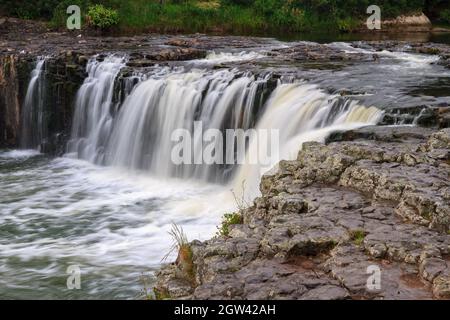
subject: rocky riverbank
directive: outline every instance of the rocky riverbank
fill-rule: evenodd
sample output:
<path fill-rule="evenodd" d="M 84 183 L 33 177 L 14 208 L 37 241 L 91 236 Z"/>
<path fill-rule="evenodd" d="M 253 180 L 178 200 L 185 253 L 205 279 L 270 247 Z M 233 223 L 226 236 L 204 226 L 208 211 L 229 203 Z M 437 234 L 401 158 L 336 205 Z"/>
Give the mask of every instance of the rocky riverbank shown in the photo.
<path fill-rule="evenodd" d="M 450 299 L 450 129 L 437 130 L 414 127 L 385 127 L 379 126 L 332 134 L 326 144 L 305 143 L 296 160 L 279 162 L 279 167 L 264 175 L 261 182 L 261 196 L 255 200 L 251 207 L 240 210 L 233 224 L 227 225 L 228 232 L 205 242 L 194 241 L 190 243 L 192 255 L 187 258 L 179 256 L 176 263 L 165 266 L 158 274 L 155 292 L 159 298 L 185 299 L 412 299 Z M 372 290 L 366 286 L 369 266 L 374 266 L 381 271 L 380 288 Z M 186 265 L 190 265 L 191 274 L 187 273 Z"/>

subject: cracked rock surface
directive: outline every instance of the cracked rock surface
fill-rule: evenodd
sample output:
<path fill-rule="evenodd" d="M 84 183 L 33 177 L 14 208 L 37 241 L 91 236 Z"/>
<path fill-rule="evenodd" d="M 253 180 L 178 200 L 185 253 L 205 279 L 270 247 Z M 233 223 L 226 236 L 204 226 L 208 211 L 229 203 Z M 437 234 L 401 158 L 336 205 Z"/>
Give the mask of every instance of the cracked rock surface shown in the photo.
<path fill-rule="evenodd" d="M 437 130 L 414 127 L 383 127 L 379 126 L 332 134 L 326 144 L 306 142 L 295 161 L 280 161 L 279 167 L 263 176 L 260 187 L 262 195 L 254 201 L 253 206 L 239 212 L 243 218 L 243 223 L 230 226 L 229 236 L 218 236 L 206 242 L 191 242 L 195 272 L 195 283 L 184 280 L 176 264 L 167 265 L 158 273 L 156 290 L 173 299 L 450 299 L 450 129 Z"/>

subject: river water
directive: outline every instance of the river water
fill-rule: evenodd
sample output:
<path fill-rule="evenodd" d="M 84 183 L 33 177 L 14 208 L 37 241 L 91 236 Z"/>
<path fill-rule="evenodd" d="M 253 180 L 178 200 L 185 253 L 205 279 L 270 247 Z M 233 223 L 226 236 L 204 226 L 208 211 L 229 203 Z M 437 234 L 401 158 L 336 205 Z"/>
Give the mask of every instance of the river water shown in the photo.
<path fill-rule="evenodd" d="M 137 299 L 144 286 L 152 286 L 154 273 L 170 249 L 172 241 L 168 233 L 173 222 L 182 226 L 189 239 L 206 240 L 216 233 L 222 215 L 235 209 L 236 203 L 232 192 L 245 182 L 247 186 L 246 195 L 252 198 L 258 194 L 260 168 L 243 166 L 213 168 L 209 166 L 179 167 L 173 165 L 167 155 L 170 145 L 168 134 L 176 128 L 189 128 L 193 121 L 200 119 L 210 128 L 280 129 L 280 156 L 272 159 L 272 163 L 285 159 L 294 158 L 302 142 L 310 140 L 323 141 L 327 134 L 336 129 L 347 129 L 377 123 L 386 108 L 401 106 L 413 106 L 450 101 L 450 71 L 435 63 L 439 57 L 405 53 L 379 52 L 380 63 L 355 63 L 337 68 L 296 66 L 297 78 L 279 82 L 274 90 L 268 92 L 265 101 L 258 103 L 268 78 L 240 72 L 233 69 L 201 68 L 205 64 L 215 64 L 264 59 L 266 47 L 249 52 L 214 52 L 201 61 L 186 62 L 186 67 L 176 69 L 158 68 L 139 78 L 138 83 L 115 113 L 110 112 L 114 78 L 127 57 L 112 55 L 100 63 L 93 59 L 88 66 L 89 76 L 78 93 L 71 139 L 65 157 L 51 158 L 34 150 L 0 150 L 0 298 L 46 298 Z M 69 266 L 78 266 L 81 272 L 81 288 L 73 290 L 67 288 Z M 334 42 L 328 46 L 370 55 L 374 53 L 370 48 L 355 48 L 348 43 Z M 334 93 L 344 89 L 360 93 L 345 99 Z M 267 70 L 292 67 L 280 64 L 268 66 Z M 283 43 L 276 41 L 274 45 L 291 46 L 293 42 Z M 173 252 L 167 261 L 174 258 Z"/>

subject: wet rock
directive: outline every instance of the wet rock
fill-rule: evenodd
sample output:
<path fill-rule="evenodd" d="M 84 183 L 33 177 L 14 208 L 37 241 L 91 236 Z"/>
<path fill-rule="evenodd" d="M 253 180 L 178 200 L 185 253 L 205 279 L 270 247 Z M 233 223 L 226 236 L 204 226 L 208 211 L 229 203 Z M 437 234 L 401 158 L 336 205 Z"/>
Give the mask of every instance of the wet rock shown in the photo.
<path fill-rule="evenodd" d="M 288 48 L 275 49 L 271 51 L 271 56 L 275 58 L 279 57 L 287 60 L 305 62 L 336 61 L 340 62 L 357 61 L 374 61 L 374 57 L 360 53 L 349 53 L 342 50 L 325 45 L 314 43 L 306 43 L 297 44 Z"/>
<path fill-rule="evenodd" d="M 20 100 L 21 94 L 20 90 L 19 61 L 19 57 L 15 55 L 7 55 L 5 56 L 0 56 L 0 147 L 10 147 L 15 145 L 19 136 L 20 126 Z"/>
<path fill-rule="evenodd" d="M 393 108 L 386 110 L 381 121 L 381 124 L 390 125 L 396 125 L 400 124 L 404 125 L 409 124 L 413 124 L 425 127 L 430 127 L 445 128 L 449 127 L 450 109 L 447 104 L 439 104 L 432 106 L 422 106 L 402 108 Z"/>

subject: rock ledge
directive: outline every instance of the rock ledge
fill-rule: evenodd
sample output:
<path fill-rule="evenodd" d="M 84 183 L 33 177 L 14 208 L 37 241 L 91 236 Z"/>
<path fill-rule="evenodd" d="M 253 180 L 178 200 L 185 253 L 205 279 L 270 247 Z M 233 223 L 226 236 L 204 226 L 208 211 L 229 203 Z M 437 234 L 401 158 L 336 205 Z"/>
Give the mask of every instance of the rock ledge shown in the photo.
<path fill-rule="evenodd" d="M 191 242 L 195 272 L 195 281 L 184 280 L 179 263 L 167 265 L 158 273 L 155 291 L 173 299 L 437 299 L 450 299 L 450 129 L 437 130 L 413 127 L 370 127 L 331 135 L 327 144 L 305 143 L 296 160 L 280 162 L 277 170 L 263 177 L 261 183 L 262 196 L 256 199 L 252 207 L 240 211 L 243 223 L 230 226 L 229 236 L 218 236 L 206 242 Z M 379 268 L 381 275 L 380 288 L 367 286 L 371 268 Z"/>

